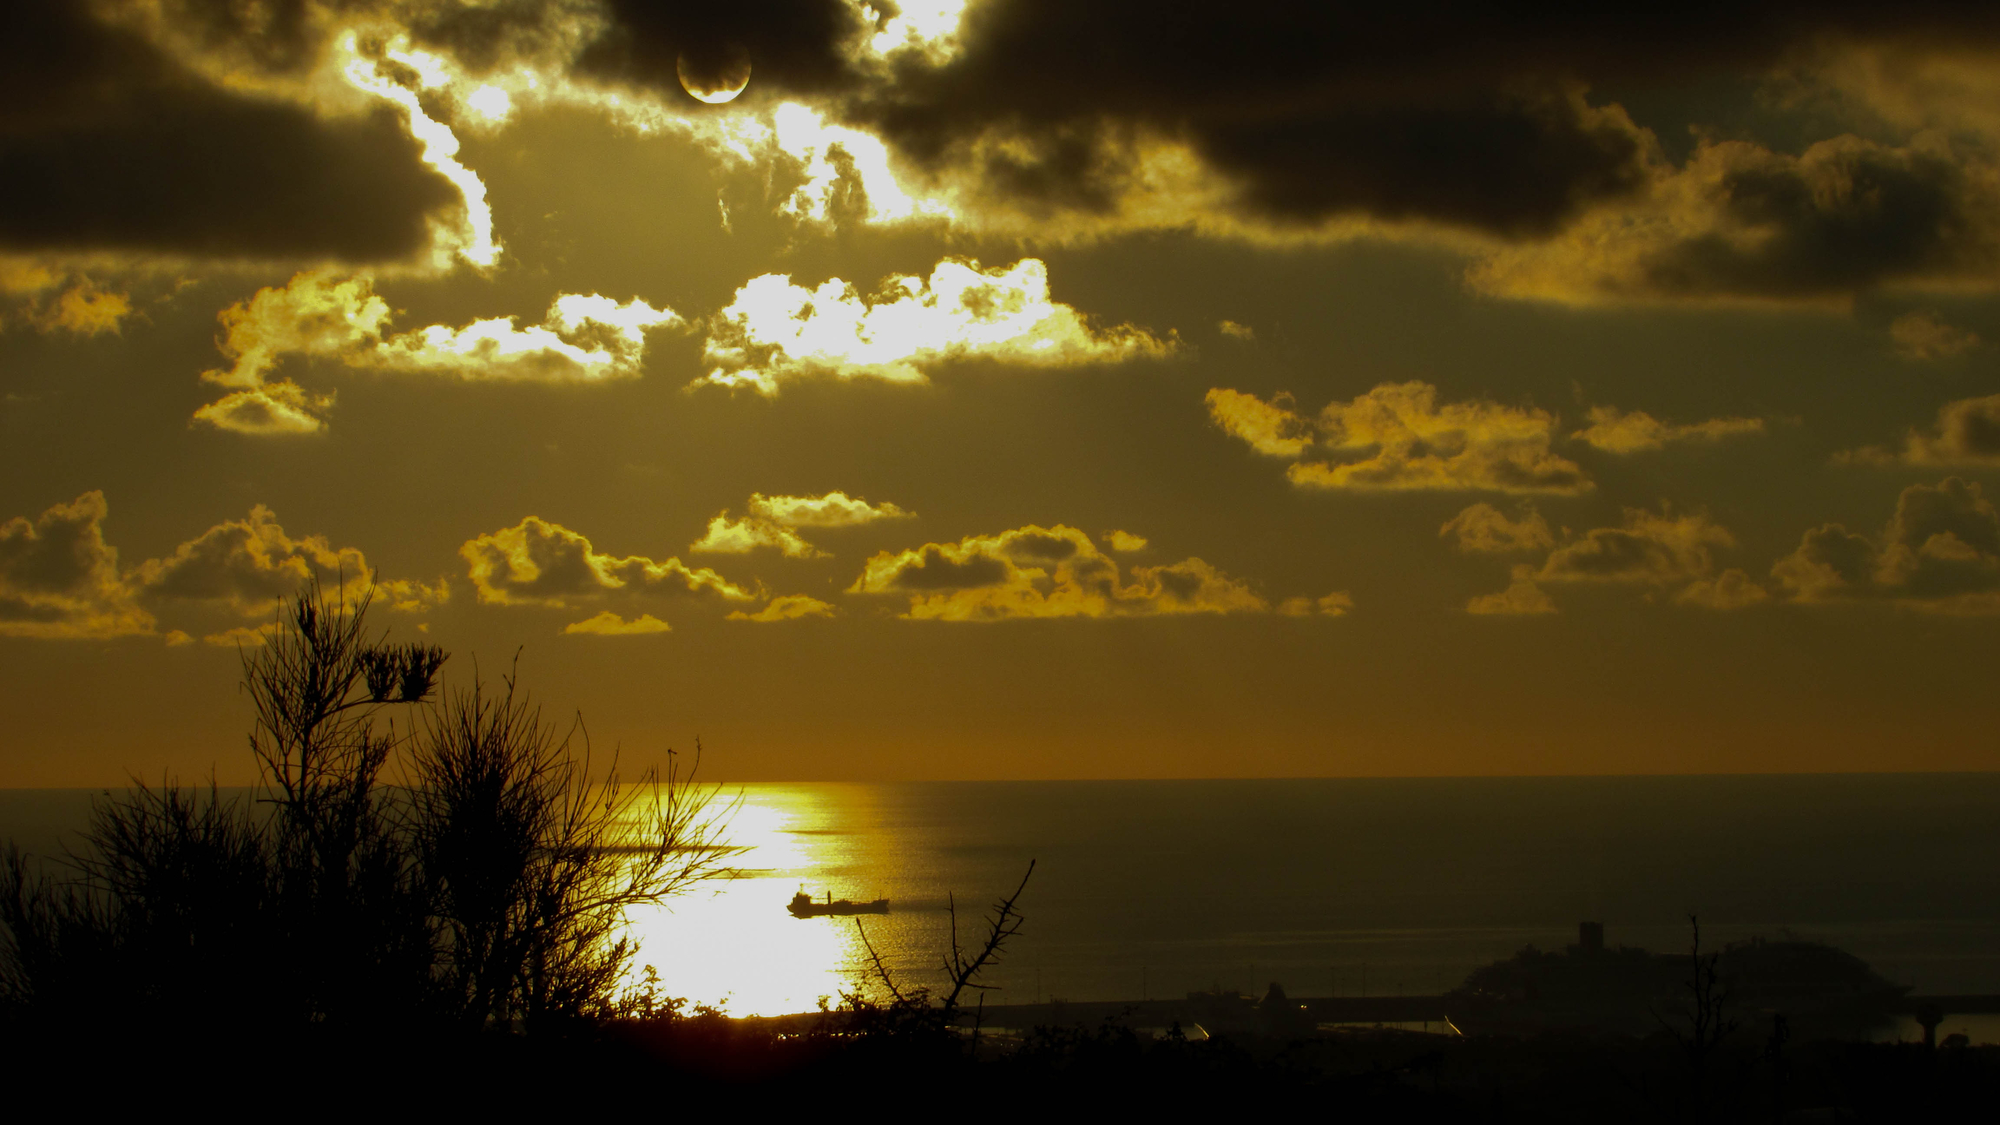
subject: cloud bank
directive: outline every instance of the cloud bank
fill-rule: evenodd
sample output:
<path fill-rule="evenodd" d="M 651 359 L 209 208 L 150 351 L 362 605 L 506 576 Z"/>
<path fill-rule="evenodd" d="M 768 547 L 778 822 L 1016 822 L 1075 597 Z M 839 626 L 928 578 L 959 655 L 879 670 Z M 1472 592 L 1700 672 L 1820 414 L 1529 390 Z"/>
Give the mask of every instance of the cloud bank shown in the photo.
<path fill-rule="evenodd" d="M 271 510 L 259 504 L 245 519 L 221 522 L 163 556 L 121 569 L 116 550 L 105 541 L 101 526 L 109 511 L 104 495 L 93 490 L 70 503 L 53 506 L 34 519 L 16 518 L 0 525 L 0 634 L 48 639 L 84 639 L 157 634 L 159 614 L 217 612 L 252 619 L 270 614 L 281 597 L 293 595 L 313 580 L 351 602 L 367 594 L 397 610 L 420 613 L 449 599 L 448 583 L 379 579 L 359 549 L 334 547 L 324 536 L 288 536 Z M 217 644 L 257 638 L 256 630 L 231 629 L 208 637 Z M 176 629 L 165 635 L 171 640 L 186 638 Z"/>

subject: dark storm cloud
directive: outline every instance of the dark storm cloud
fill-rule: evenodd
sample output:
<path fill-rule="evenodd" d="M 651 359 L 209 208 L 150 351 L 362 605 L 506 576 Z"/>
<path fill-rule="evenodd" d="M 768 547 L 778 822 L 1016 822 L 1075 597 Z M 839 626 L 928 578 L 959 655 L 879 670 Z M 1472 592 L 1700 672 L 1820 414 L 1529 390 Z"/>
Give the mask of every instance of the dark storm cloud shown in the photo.
<path fill-rule="evenodd" d="M 373 262 L 409 255 L 428 241 L 427 215 L 458 200 L 453 185 L 420 162 L 418 147 L 391 112 L 328 122 L 302 108 L 228 93 L 206 84 L 135 34 L 95 23 L 80 2 L 18 0 L 0 8 L 0 247 L 17 250 L 131 251 L 225 257 L 326 257 Z M 243 42 L 281 42 L 283 35 L 250 36 L 224 21 L 213 35 Z M 269 62 L 280 66 L 289 55 L 281 49 Z"/>
<path fill-rule="evenodd" d="M 639 82 L 672 91 L 680 87 L 675 67 L 684 58 L 693 78 L 712 78 L 747 54 L 758 86 L 789 94 L 821 93 L 849 87 L 857 80 L 843 47 L 866 29 L 852 6 L 840 0 L 744 0 L 734 3 L 677 3 L 654 0 L 605 0 L 602 9 L 610 18 L 610 28 L 586 49 L 579 61 L 580 70 L 595 77 Z"/>
<path fill-rule="evenodd" d="M 1896 149 L 1847 138 L 1818 146 L 1799 161 L 1767 154 L 1745 154 L 1743 164 L 1725 171 L 1716 190 L 1718 209 L 1733 227 L 1765 230 L 1772 235 L 1753 244 L 1717 235 L 1699 237 L 1664 250 L 1646 266 L 1648 287 L 1669 292 L 1734 293 L 1807 296 L 1843 292 L 1884 279 L 1933 276 L 1990 269 L 1997 249 L 1986 213 L 1994 202 L 1990 185 L 1974 181 L 1960 162 L 1939 154 Z"/>
<path fill-rule="evenodd" d="M 1001 157 L 983 157 L 992 187 L 1073 206 L 1103 205 L 1119 172 L 1106 139 L 1134 123 L 1181 139 L 1240 185 L 1242 209 L 1274 221 L 1314 222 L 1340 213 L 1439 221 L 1507 235 L 1547 234 L 1590 202 L 1626 194 L 1643 183 L 1646 138 L 1621 115 L 1590 108 L 1575 93 L 1579 84 L 1670 82 L 1717 70 L 1762 67 L 1822 34 L 1940 30 L 1988 35 L 2000 20 L 1952 5 L 1696 4 L 1583 12 L 1554 8 L 1532 11 L 1461 3 L 1378 5 L 1247 3 L 1203 7 L 1136 2 L 1067 3 L 1060 0 L 993 0 L 968 11 L 960 56 L 940 68 L 905 63 L 895 84 L 855 98 L 849 112 L 879 128 L 906 155 L 935 167 L 967 157 L 967 143 L 989 131 L 1020 139 Z"/>

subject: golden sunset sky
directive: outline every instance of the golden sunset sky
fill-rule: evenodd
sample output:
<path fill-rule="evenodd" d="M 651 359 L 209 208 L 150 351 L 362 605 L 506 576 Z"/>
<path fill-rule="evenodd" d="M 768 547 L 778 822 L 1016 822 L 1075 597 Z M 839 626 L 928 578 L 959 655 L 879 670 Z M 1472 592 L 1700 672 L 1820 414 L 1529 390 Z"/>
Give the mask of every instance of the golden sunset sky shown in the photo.
<path fill-rule="evenodd" d="M 2000 767 L 1993 698 L 2000 597 L 2000 12 L 1948 4 L 1742 3 L 1507 15 L 1488 5 L 815 0 L 690 4 L 605 0 L 16 0 L 0 16 L 0 662 L 0 786 L 119 785 L 128 775 L 250 781 L 237 662 L 303 580 L 375 577 L 374 624 L 449 649 L 448 681 L 507 670 L 637 766 L 702 740 L 719 779 L 1027 778 L 1970 770 Z"/>

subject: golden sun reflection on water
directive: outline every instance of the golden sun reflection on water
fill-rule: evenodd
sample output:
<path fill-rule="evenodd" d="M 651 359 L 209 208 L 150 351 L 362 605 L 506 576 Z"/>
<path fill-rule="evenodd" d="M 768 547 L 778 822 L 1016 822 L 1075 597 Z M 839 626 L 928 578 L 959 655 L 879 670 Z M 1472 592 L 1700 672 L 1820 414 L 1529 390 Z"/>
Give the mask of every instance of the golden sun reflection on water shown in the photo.
<path fill-rule="evenodd" d="M 797 891 L 861 900 L 879 897 L 884 843 L 867 825 L 853 794 L 838 786 L 751 785 L 742 788 L 741 799 L 720 836 L 737 850 L 728 862 L 739 876 L 709 881 L 659 906 L 633 910 L 627 918 L 637 949 L 632 965 L 635 982 L 652 966 L 662 995 L 722 1008 L 732 1015 L 776 1015 L 814 1010 L 822 998 L 836 1004 L 842 991 L 853 991 L 866 956 L 851 918 L 792 918 L 785 906 Z"/>

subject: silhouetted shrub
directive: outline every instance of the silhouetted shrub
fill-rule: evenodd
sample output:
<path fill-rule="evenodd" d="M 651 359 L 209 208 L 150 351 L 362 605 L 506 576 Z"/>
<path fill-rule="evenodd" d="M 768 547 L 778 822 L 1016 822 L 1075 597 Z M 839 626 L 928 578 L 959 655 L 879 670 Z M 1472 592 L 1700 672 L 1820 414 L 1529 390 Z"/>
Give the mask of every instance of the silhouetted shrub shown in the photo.
<path fill-rule="evenodd" d="M 624 787 L 614 764 L 597 774 L 579 722 L 558 733 L 508 675 L 497 695 L 478 683 L 433 702 L 435 675 L 447 656 L 435 647 L 371 642 L 364 628 L 368 599 L 329 598 L 315 585 L 281 607 L 280 627 L 264 646 L 243 653 L 244 687 L 256 714 L 249 742 L 261 778 L 247 801 L 169 783 L 99 800 L 79 847 L 54 866 L 37 867 L 9 846 L 0 870 L 0 1015 L 15 1029 L 171 1028 L 182 1037 L 312 1028 L 333 1034 L 389 1028 L 531 1029 L 613 1012 L 631 949 L 620 933 L 627 908 L 661 899 L 723 869 L 714 791 L 695 787 L 692 770 L 649 771 Z M 386 708 L 423 704 L 417 721 L 387 722 Z M 383 780 L 392 757 L 404 762 L 405 785 Z"/>

